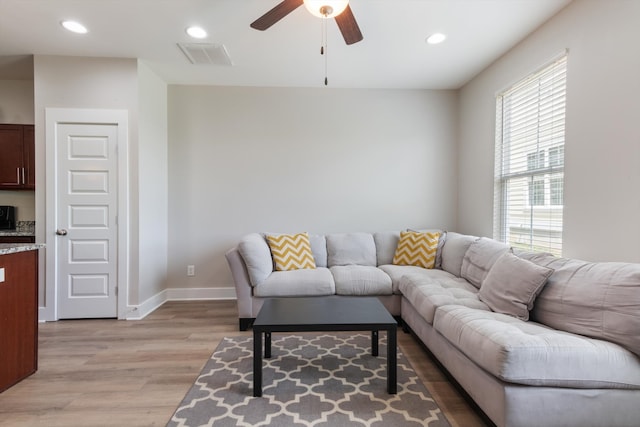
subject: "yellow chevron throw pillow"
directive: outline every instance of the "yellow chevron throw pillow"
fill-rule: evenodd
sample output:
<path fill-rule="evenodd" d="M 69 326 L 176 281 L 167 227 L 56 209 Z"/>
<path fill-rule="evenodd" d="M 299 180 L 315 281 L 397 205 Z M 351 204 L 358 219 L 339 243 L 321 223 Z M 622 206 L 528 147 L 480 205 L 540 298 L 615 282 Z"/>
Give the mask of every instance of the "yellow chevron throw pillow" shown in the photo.
<path fill-rule="evenodd" d="M 406 265 L 417 266 L 429 269 L 433 268 L 435 264 L 436 252 L 440 235 L 440 232 L 427 232 L 423 233 L 410 231 L 402 231 L 400 237 L 392 263 L 395 265 Z"/>
<path fill-rule="evenodd" d="M 307 232 L 291 235 L 284 234 L 280 235 L 267 235 L 267 240 L 271 251 L 275 266 L 275 271 L 284 271 L 302 269 L 316 269 L 316 264 L 311 249 L 308 233 Z"/>

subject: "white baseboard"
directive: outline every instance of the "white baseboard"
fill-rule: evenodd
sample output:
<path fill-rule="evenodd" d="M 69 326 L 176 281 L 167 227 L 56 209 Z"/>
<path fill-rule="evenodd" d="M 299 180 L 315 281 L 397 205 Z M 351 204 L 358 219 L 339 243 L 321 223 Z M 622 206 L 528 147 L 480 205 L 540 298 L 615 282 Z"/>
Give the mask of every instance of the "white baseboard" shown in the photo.
<path fill-rule="evenodd" d="M 141 320 L 168 301 L 206 300 L 236 300 L 235 287 L 226 287 L 224 288 L 170 288 L 162 291 L 136 306 L 129 306 L 127 310 L 126 320 Z"/>
<path fill-rule="evenodd" d="M 153 312 L 167 301 L 166 290 L 164 290 L 148 299 L 141 304 L 137 305 L 131 305 L 127 306 L 125 317 L 126 320 L 141 320 L 149 314 Z"/>
<path fill-rule="evenodd" d="M 166 290 L 168 295 L 167 298 L 168 301 L 184 300 L 233 300 L 237 299 L 234 287 L 227 287 L 223 288 L 170 288 Z"/>
<path fill-rule="evenodd" d="M 49 313 L 47 307 L 43 307 L 41 306 L 39 307 L 38 308 L 38 319 L 39 323 L 44 323 L 51 320 L 49 318 Z"/>

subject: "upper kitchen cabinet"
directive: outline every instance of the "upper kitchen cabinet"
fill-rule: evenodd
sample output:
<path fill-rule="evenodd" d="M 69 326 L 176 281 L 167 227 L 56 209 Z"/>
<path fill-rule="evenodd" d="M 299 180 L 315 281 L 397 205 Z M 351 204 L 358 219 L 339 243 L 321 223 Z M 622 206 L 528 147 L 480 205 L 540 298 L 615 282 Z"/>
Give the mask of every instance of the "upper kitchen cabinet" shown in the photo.
<path fill-rule="evenodd" d="M 20 190 L 22 189 L 31 190 L 35 189 L 35 164 L 34 153 L 35 149 L 34 138 L 34 125 L 26 125 L 0 124 L 0 190 Z"/>

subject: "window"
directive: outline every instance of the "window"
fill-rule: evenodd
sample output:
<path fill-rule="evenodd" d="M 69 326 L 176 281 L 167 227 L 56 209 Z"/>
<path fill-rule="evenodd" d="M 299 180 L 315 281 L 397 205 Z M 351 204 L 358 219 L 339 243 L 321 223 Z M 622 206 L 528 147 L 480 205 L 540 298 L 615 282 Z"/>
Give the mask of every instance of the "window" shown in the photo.
<path fill-rule="evenodd" d="M 563 206 L 563 176 L 551 178 L 550 183 L 551 187 L 550 192 L 551 190 L 550 201 L 551 205 L 556 206 Z"/>
<path fill-rule="evenodd" d="M 528 202 L 530 206 L 546 206 L 550 205 L 557 206 L 562 206 L 563 184 L 563 178 L 561 173 L 545 173 L 544 175 L 533 173 L 539 171 L 552 172 L 563 166 L 564 146 L 557 146 L 548 149 L 548 165 L 545 161 L 545 150 L 527 154 L 527 171 L 531 172 L 528 187 L 528 191 L 529 197 Z"/>
<path fill-rule="evenodd" d="M 538 151 L 538 152 L 527 154 L 527 171 L 534 171 L 544 167 L 545 154 L 544 151 Z"/>
<path fill-rule="evenodd" d="M 529 184 L 529 205 L 534 206 L 543 206 L 545 199 L 545 189 L 544 180 L 539 178 L 533 178 Z"/>
<path fill-rule="evenodd" d="M 555 147 L 549 149 L 549 166 L 553 168 L 558 168 L 564 166 L 564 145 L 559 146 Z"/>
<path fill-rule="evenodd" d="M 560 255 L 562 251 L 562 233 L 563 207 L 566 70 L 567 56 L 562 57 L 498 95 L 496 99 L 496 146 L 494 216 L 494 237 L 515 247 L 530 250 L 545 251 Z"/>

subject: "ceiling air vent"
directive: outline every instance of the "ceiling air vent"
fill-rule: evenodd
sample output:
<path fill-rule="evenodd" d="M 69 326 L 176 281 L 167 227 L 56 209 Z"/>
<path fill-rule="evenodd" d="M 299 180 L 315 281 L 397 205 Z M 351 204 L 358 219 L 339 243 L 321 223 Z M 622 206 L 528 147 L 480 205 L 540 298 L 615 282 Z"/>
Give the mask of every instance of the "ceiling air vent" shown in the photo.
<path fill-rule="evenodd" d="M 203 43 L 178 43 L 178 45 L 190 62 L 197 65 L 216 65 L 231 66 L 233 65 L 226 48 L 223 44 Z"/>

